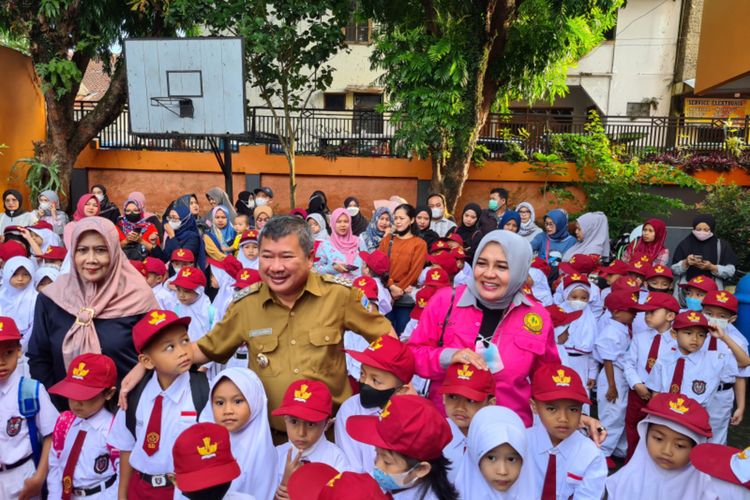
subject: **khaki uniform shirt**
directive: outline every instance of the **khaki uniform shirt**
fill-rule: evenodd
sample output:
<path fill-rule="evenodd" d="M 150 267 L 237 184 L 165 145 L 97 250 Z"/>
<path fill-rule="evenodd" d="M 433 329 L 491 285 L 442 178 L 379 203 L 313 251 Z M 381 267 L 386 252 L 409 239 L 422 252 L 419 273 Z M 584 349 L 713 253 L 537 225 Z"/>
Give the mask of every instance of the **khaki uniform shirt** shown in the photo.
<path fill-rule="evenodd" d="M 264 283 L 259 283 L 238 292 L 222 320 L 197 343 L 208 359 L 225 364 L 243 342 L 248 345 L 248 367 L 256 373 L 264 384 L 270 411 L 280 406 L 286 389 L 293 381 L 305 378 L 325 382 L 332 393 L 335 409 L 352 394 L 347 375 L 343 343 L 343 330 L 351 330 L 360 334 L 370 342 L 392 330 L 390 322 L 380 314 L 367 311 L 362 305 L 360 290 L 351 287 L 346 281 L 327 275 L 323 276 L 311 271 L 304 290 L 291 309 L 282 304 Z M 285 430 L 283 418 L 271 416 L 271 425 L 278 430 Z"/>

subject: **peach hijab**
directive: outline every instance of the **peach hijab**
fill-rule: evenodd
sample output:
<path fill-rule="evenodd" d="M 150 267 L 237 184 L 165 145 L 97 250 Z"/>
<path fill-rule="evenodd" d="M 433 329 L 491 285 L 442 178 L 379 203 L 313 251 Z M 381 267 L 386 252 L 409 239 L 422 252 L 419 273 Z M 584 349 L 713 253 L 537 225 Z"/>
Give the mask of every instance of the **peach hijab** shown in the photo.
<path fill-rule="evenodd" d="M 128 261 L 120 248 L 117 230 L 114 224 L 105 218 L 94 216 L 82 219 L 76 223 L 71 239 L 70 253 L 74 254 L 76 246 L 84 233 L 92 231 L 101 235 L 105 240 L 110 258 L 110 267 L 106 277 L 101 282 L 93 283 L 85 280 L 79 275 L 72 255 L 70 272 L 62 275 L 42 292 L 68 313 L 75 316 L 76 320 L 65 335 L 62 347 L 66 370 L 71 360 L 82 353 L 101 353 L 101 348 L 93 320 L 95 318 L 108 319 L 132 316 L 145 313 L 152 309 L 158 308 L 158 304 L 149 286 L 138 272 Z"/>

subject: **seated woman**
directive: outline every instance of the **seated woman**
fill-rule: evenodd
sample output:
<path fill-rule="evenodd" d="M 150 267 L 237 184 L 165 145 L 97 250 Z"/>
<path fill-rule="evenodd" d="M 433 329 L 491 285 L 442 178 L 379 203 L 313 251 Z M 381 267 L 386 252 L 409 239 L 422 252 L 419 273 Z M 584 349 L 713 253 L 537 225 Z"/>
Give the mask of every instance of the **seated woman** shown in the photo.
<path fill-rule="evenodd" d="M 333 231 L 329 239 L 323 240 L 316 251 L 316 256 L 319 260 L 314 264 L 319 273 L 337 275 L 350 280 L 359 275 L 363 263 L 359 255 L 359 239 L 351 233 L 351 216 L 345 208 L 338 208 L 333 211 L 332 217 Z"/>
<path fill-rule="evenodd" d="M 608 219 L 603 212 L 590 212 L 582 215 L 576 220 L 576 227 L 575 234 L 577 242 L 572 246 L 563 254 L 562 261 L 567 263 L 575 255 L 580 254 L 592 256 L 600 261 L 604 261 L 608 260 L 610 253 L 610 245 Z"/>
<path fill-rule="evenodd" d="M 621 260 L 627 263 L 631 262 L 631 257 L 636 254 L 645 255 L 648 257 L 653 266 L 660 265 L 667 266 L 669 262 L 669 249 L 664 246 L 667 234 L 665 221 L 655 218 L 647 220 L 643 225 L 641 236 L 637 238 L 627 246 L 622 256 Z"/>
<path fill-rule="evenodd" d="M 225 256 L 232 252 L 231 247 L 234 241 L 236 234 L 230 222 L 230 210 L 221 204 L 213 208 L 211 212 L 211 227 L 205 234 L 203 238 L 206 253 L 209 258 L 219 261 L 223 260 Z"/>
<path fill-rule="evenodd" d="M 123 206 L 124 215 L 119 218 L 117 224 L 120 240 L 120 245 L 128 259 L 139 261 L 147 257 L 154 248 L 159 246 L 159 237 L 157 227 L 146 219 L 142 204 L 138 200 L 132 199 L 128 199 Z"/>
<path fill-rule="evenodd" d="M 555 268 L 559 263 L 567 250 L 575 244 L 576 240 L 568 231 L 568 217 L 566 212 L 561 209 L 554 209 L 544 216 L 544 232 L 537 235 L 533 240 L 531 244 L 532 249 L 538 257 L 544 260 Z"/>

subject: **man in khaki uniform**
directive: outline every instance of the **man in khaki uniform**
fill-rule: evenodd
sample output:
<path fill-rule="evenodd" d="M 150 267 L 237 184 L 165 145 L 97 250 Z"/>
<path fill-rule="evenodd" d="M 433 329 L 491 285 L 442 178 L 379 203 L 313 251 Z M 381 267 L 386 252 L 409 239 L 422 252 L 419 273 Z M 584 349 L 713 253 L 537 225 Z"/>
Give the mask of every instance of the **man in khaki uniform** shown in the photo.
<path fill-rule="evenodd" d="M 295 217 L 274 217 L 264 228 L 260 237 L 259 271 L 263 281 L 238 293 L 221 321 L 197 343 L 195 363 L 202 364 L 210 360 L 224 364 L 244 342 L 248 347 L 248 367 L 257 373 L 264 385 L 272 410 L 281 404 L 285 390 L 295 380 L 302 378 L 324 381 L 330 389 L 335 403 L 339 405 L 352 394 L 347 375 L 343 343 L 343 330 L 351 330 L 371 341 L 382 335 L 392 333 L 392 326 L 386 318 L 363 307 L 361 291 L 350 286 L 347 282 L 331 276 L 322 276 L 312 271 L 313 259 L 313 239 L 305 222 Z M 278 430 L 285 430 L 283 419 L 271 417 L 272 426 Z"/>

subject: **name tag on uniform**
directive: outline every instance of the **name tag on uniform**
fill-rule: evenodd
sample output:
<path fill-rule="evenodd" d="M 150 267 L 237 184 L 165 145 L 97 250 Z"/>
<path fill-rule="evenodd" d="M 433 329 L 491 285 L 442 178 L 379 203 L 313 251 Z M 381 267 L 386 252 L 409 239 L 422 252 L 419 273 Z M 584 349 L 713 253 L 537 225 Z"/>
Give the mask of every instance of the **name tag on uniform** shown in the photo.
<path fill-rule="evenodd" d="M 272 333 L 272 328 L 263 328 L 265 329 L 251 330 L 249 333 L 249 337 L 251 338 L 255 337 L 271 335 Z"/>

